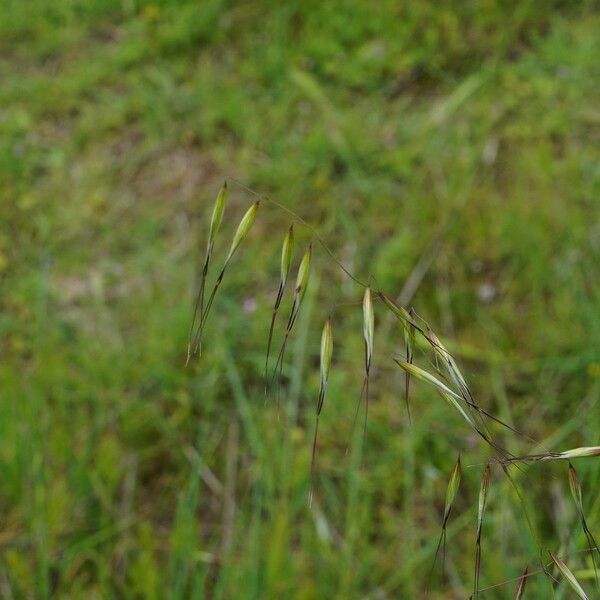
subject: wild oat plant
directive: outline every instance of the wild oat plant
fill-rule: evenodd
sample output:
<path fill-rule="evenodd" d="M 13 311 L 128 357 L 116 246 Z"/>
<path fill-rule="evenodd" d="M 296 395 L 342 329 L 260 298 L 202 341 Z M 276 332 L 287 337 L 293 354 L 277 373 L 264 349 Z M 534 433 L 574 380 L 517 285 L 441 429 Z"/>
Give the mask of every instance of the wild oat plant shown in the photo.
<path fill-rule="evenodd" d="M 493 422 L 517 436 L 532 440 L 518 430 L 487 411 L 477 403 L 457 362 L 427 322 L 411 307 L 403 307 L 388 293 L 360 280 L 341 263 L 313 227 L 298 215 L 279 203 L 258 193 L 235 180 L 229 179 L 229 183 L 256 197 L 239 223 L 210 293 L 205 301 L 207 280 L 212 263 L 214 246 L 227 204 L 228 182 L 224 183 L 217 196 L 211 218 L 207 245 L 191 321 L 187 350 L 187 362 L 201 354 L 204 329 L 216 296 L 234 256 L 251 230 L 262 203 L 271 205 L 285 212 L 293 221 L 282 237 L 280 281 L 274 301 L 268 333 L 264 370 L 265 395 L 275 387 L 279 396 L 286 346 L 302 308 L 304 298 L 310 282 L 313 244 L 309 243 L 304 250 L 293 287 L 291 307 L 285 321 L 283 337 L 273 366 L 270 370 L 273 335 L 292 266 L 295 247 L 294 224 L 304 227 L 327 255 L 345 274 L 364 289 L 362 300 L 356 302 L 357 307 L 362 306 L 364 346 L 364 374 L 362 388 L 354 416 L 355 423 L 363 402 L 365 434 L 369 403 L 369 385 L 375 333 L 375 304 L 395 318 L 403 330 L 405 351 L 403 355 L 390 357 L 405 374 L 405 397 L 407 417 L 410 421 L 409 390 L 411 377 L 430 385 L 452 410 L 456 411 L 468 427 L 490 447 L 490 457 L 482 472 L 474 536 L 475 550 L 471 599 L 478 599 L 483 591 L 479 585 L 482 556 L 482 532 L 489 487 L 495 470 L 499 477 L 506 477 L 515 491 L 535 540 L 536 537 L 521 492 L 511 474 L 511 469 L 523 469 L 527 462 L 565 461 L 568 466 L 567 476 L 574 503 L 587 543 L 586 551 L 591 556 L 598 593 L 600 589 L 597 560 L 600 550 L 585 519 L 582 489 L 572 459 L 600 457 L 600 446 L 583 447 L 557 452 L 548 450 L 539 454 L 514 456 L 495 439 L 488 425 Z M 511 584 L 515 585 L 514 599 L 525 598 L 528 579 L 541 573 L 549 578 L 552 596 L 561 578 L 580 599 L 591 598 L 565 561 L 573 557 L 558 555 L 550 549 L 544 549 L 538 544 L 540 554 L 538 566 L 531 570 L 529 564 L 514 580 L 498 583 L 484 589 L 492 589 Z M 309 505 L 314 497 L 319 421 L 325 402 L 334 346 L 334 323 L 331 314 L 324 323 L 321 338 L 319 391 L 315 403 L 315 417 L 311 459 Z M 461 460 L 459 456 L 449 476 L 439 539 L 432 562 L 432 573 L 436 566 L 438 555 L 442 552 L 442 570 L 446 551 L 447 528 L 461 480 Z M 416 347 L 426 348 L 427 369 L 414 364 Z"/>

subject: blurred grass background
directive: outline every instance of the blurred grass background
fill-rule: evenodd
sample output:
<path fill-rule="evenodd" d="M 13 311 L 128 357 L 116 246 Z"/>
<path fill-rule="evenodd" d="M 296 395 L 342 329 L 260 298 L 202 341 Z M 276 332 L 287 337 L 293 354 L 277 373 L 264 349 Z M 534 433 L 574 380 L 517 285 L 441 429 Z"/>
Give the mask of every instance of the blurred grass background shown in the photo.
<path fill-rule="evenodd" d="M 290 218 L 267 203 L 227 276 L 213 311 L 201 360 L 184 369 L 186 338 L 213 200 L 225 176 L 233 176 L 291 208 L 315 225 L 347 267 L 416 307 L 458 355 L 481 404 L 554 450 L 599 443 L 600 335 L 600 11 L 597 1 L 319 2 L 80 0 L 0 0 L 0 397 L 0 597 L 5 598 L 210 598 L 221 599 L 422 598 L 439 530 L 447 477 L 460 450 L 465 465 L 482 465 L 489 454 L 425 385 L 412 385 L 413 426 L 407 424 L 401 376 L 390 366 L 389 353 L 402 349 L 402 332 L 378 308 L 372 401 L 365 446 L 357 429 L 352 452 L 344 455 L 362 379 L 361 311 L 347 307 L 336 312 L 334 368 L 321 424 L 317 500 L 310 510 L 306 505 L 320 329 L 332 303 L 359 300 L 361 293 L 318 248 L 311 288 L 288 354 L 282 404 L 264 404 L 261 373 L 280 248 Z M 536 569 L 537 547 L 511 486 L 495 475 L 484 529 L 482 587 L 518 576 L 526 564 Z M 565 467 L 533 467 L 519 476 L 541 543 L 565 554 L 586 547 L 569 497 Z M 472 582 L 476 502 L 481 466 L 469 466 L 450 528 L 445 574 L 431 578 L 431 598 L 466 598 Z M 600 464 L 592 459 L 578 463 L 591 530 L 600 532 Z M 220 250 L 252 198 L 233 185 Z M 591 565 L 582 554 L 571 554 L 570 565 L 592 591 Z M 528 584 L 529 598 L 549 598 L 550 588 L 539 575 Z M 512 598 L 512 584 L 485 592 L 484 598 Z M 512 450 L 535 448 L 504 436 Z M 570 597 L 561 585 L 556 598 Z"/>

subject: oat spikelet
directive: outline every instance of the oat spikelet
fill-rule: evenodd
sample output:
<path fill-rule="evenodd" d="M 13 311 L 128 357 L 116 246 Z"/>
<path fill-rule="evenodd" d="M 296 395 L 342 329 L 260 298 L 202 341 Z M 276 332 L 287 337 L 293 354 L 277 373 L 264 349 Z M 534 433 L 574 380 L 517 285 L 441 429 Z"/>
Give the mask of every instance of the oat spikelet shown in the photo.
<path fill-rule="evenodd" d="M 320 415 L 322 410 L 327 388 L 328 381 L 333 351 L 333 338 L 332 319 L 328 316 L 322 331 L 320 353 L 320 385 L 316 409 L 316 417 L 315 426 L 312 449 L 311 466 L 311 486 L 309 498 L 309 504 L 312 504 L 313 490 L 313 481 L 316 456 L 318 428 Z"/>
<path fill-rule="evenodd" d="M 201 347 L 201 336 L 216 294 L 221 284 L 228 265 L 241 244 L 248 234 L 254 223 L 260 203 L 260 201 L 255 201 L 247 211 L 240 222 L 233 238 L 230 248 L 219 275 L 216 280 L 204 311 L 200 313 L 200 321 L 193 342 L 191 349 L 191 354 L 197 354 Z M 220 224 L 221 213 L 214 222 Z"/>
<path fill-rule="evenodd" d="M 514 600 L 521 600 L 523 596 L 528 577 L 528 567 L 526 567 L 523 572 L 520 578 L 516 589 L 515 594 Z"/>
<path fill-rule="evenodd" d="M 516 458 L 511 455 L 494 440 L 486 428 L 477 425 L 474 419 L 463 407 L 461 403 L 464 399 L 447 385 L 429 372 L 413 364 L 411 364 L 403 360 L 394 358 L 394 360 L 401 368 L 417 378 L 426 382 L 434 386 L 442 397 L 445 400 L 455 409 L 456 409 L 473 430 L 500 455 L 502 461 L 510 462 Z"/>
<path fill-rule="evenodd" d="M 562 560 L 561 558 L 551 551 L 548 551 L 551 558 L 554 563 L 563 576 L 565 578 L 572 589 L 578 596 L 582 600 L 589 600 L 588 596 L 581 585 L 567 566 Z"/>
<path fill-rule="evenodd" d="M 463 375 L 458 366 L 456 361 L 428 325 L 425 337 L 433 349 L 436 363 L 441 362 L 456 390 L 458 390 L 464 402 L 467 406 L 467 410 L 472 413 L 473 418 L 478 417 L 479 425 L 481 429 L 491 436 L 483 417 L 490 419 L 521 437 L 534 441 L 528 436 L 512 426 L 485 410 L 480 405 L 476 403 Z"/>
<path fill-rule="evenodd" d="M 371 364 L 374 344 L 374 311 L 371 291 L 368 286 L 365 290 L 363 298 L 363 333 L 365 345 L 365 374 L 364 378 L 365 400 L 365 410 L 364 435 L 366 435 L 366 430 L 369 405 L 369 385 Z"/>
<path fill-rule="evenodd" d="M 227 182 L 224 182 L 215 201 L 211 219 L 205 259 L 201 275 L 199 290 L 195 303 L 188 339 L 187 358 L 186 365 L 191 356 L 193 335 L 198 314 L 202 315 L 204 308 L 204 294 L 206 279 L 217 233 L 218 233 L 221 224 L 228 192 L 227 187 Z"/>
<path fill-rule="evenodd" d="M 583 498 L 581 484 L 577 472 L 573 466 L 569 461 L 569 485 L 573 499 L 575 503 L 582 528 L 586 537 L 593 565 L 597 585 L 600 587 L 600 583 L 598 573 L 595 552 L 600 552 L 599 548 L 592 533 L 587 524 L 584 513 L 583 502 Z"/>
<path fill-rule="evenodd" d="M 481 542 L 483 521 L 487 498 L 491 470 L 489 463 L 485 468 L 482 476 L 478 502 L 478 513 L 476 539 L 475 575 L 474 582 L 474 591 L 473 598 L 476 600 L 479 598 L 479 586 L 481 559 Z"/>
<path fill-rule="evenodd" d="M 378 295 L 384 304 L 405 327 L 410 326 L 423 333 L 424 333 L 419 325 L 418 325 L 409 312 L 400 305 L 392 298 L 379 290 Z"/>
<path fill-rule="evenodd" d="M 455 360 L 442 343 L 435 333 L 430 328 L 428 334 L 428 338 L 435 353 L 441 360 L 451 380 L 458 390 L 467 398 L 472 398 L 472 396 L 465 379 Z"/>
<path fill-rule="evenodd" d="M 293 254 L 294 240 L 294 234 L 293 225 L 290 225 L 289 229 L 285 236 L 282 248 L 281 261 L 281 270 L 279 286 L 272 313 L 272 316 L 269 330 L 265 364 L 265 370 L 264 374 L 265 384 L 265 393 L 267 392 L 268 382 L 268 365 L 275 322 L 278 310 L 282 300 L 290 269 Z"/>
<path fill-rule="evenodd" d="M 374 321 L 375 323 L 372 293 L 370 288 L 366 287 L 364 292 L 362 304 L 363 312 L 363 327 L 364 349 L 364 366 L 365 372 L 361 392 L 357 402 L 352 425 L 352 431 L 354 431 L 363 396 L 365 399 L 365 416 L 363 430 L 363 438 L 366 437 L 366 431 L 368 415 L 369 401 L 369 389 L 370 373 L 374 344 Z M 350 447 L 350 441 L 346 449 L 346 454 L 348 454 Z"/>
<path fill-rule="evenodd" d="M 405 371 L 418 379 L 429 383 L 435 387 L 445 400 L 449 402 L 461 415 L 474 430 L 480 435 L 484 435 L 476 425 L 470 415 L 469 416 L 459 402 L 463 398 L 444 383 L 428 372 L 415 365 L 399 359 L 393 360 Z"/>
<path fill-rule="evenodd" d="M 404 326 L 404 331 L 406 354 L 406 362 L 413 365 L 414 357 L 414 351 L 416 334 L 416 330 L 408 324 Z M 409 423 L 412 422 L 409 399 L 410 373 L 405 370 L 405 404 Z M 414 319 L 414 312 L 412 308 L 409 311 L 409 316 Z"/>
<path fill-rule="evenodd" d="M 447 525 L 453 506 L 460 485 L 461 477 L 461 465 L 460 454 L 451 473 L 448 484 L 446 494 L 444 513 L 442 524 L 442 528 L 439 540 L 436 549 L 429 579 L 430 579 L 434 569 L 440 549 L 442 549 L 442 565 L 445 565 L 445 555 L 446 537 Z"/>
<path fill-rule="evenodd" d="M 284 335 L 284 337 L 273 372 L 273 380 L 277 375 L 277 371 L 281 375 L 284 360 L 287 341 L 298 316 L 309 282 L 312 257 L 312 244 L 309 244 L 304 254 L 300 263 L 295 284 L 293 301 Z"/>
<path fill-rule="evenodd" d="M 520 462 L 542 462 L 558 460 L 569 460 L 579 458 L 593 457 L 600 456 L 600 446 L 593 446 L 591 447 L 581 447 L 561 452 L 549 452 L 541 454 L 518 456 L 511 457 L 504 460 L 504 464 Z"/>

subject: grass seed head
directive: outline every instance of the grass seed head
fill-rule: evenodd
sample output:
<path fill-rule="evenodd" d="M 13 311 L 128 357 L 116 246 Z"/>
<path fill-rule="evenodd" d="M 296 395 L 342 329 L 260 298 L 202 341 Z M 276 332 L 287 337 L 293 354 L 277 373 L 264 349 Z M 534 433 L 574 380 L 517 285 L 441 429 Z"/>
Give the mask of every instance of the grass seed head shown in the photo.
<path fill-rule="evenodd" d="M 581 485 L 576 471 L 570 462 L 569 465 L 569 484 L 572 496 L 577 507 L 579 514 L 582 515 L 583 513 L 583 505 Z"/>
<path fill-rule="evenodd" d="M 451 379 L 458 389 L 468 394 L 469 392 L 466 381 L 455 360 L 433 331 L 429 330 L 428 337 L 434 351 L 441 359 Z"/>
<path fill-rule="evenodd" d="M 460 455 L 459 455 L 456 463 L 452 470 L 447 488 L 444 515 L 444 528 L 447 522 L 459 488 L 461 479 L 461 464 Z"/>
<path fill-rule="evenodd" d="M 210 224 L 208 243 L 209 248 L 213 248 L 212 247 L 221 224 L 228 192 L 227 186 L 227 182 L 225 182 L 220 190 L 215 202 L 215 203 Z"/>
<path fill-rule="evenodd" d="M 284 288 L 290 270 L 292 259 L 294 243 L 294 236 L 293 225 L 290 225 L 289 229 L 284 239 L 281 258 L 281 284 Z"/>
<path fill-rule="evenodd" d="M 481 481 L 478 503 L 478 512 L 477 533 L 477 537 L 480 539 L 484 513 L 487 500 L 487 496 L 489 487 L 490 475 L 491 471 L 489 463 L 485 468 L 483 474 Z"/>
<path fill-rule="evenodd" d="M 525 588 L 528 578 L 528 567 L 526 567 L 521 576 L 518 583 L 515 593 L 514 600 L 521 600 L 523 596 Z"/>
<path fill-rule="evenodd" d="M 573 458 L 580 458 L 596 456 L 600 456 L 600 446 L 595 446 L 593 447 L 582 447 L 569 450 L 560 453 L 560 454 L 557 458 L 565 460 L 569 460 Z"/>
<path fill-rule="evenodd" d="M 309 244 L 301 261 L 298 271 L 296 282 L 295 293 L 300 303 L 306 291 L 309 279 L 312 256 L 312 244 Z"/>
<path fill-rule="evenodd" d="M 387 307 L 403 324 L 406 327 L 414 324 L 414 322 L 409 313 L 409 312 L 396 302 L 396 301 L 386 294 L 380 291 L 378 295 Z"/>
<path fill-rule="evenodd" d="M 581 585 L 567 566 L 561 559 L 561 558 L 551 551 L 548 551 L 551 558 L 554 563 L 563 576 L 567 581 L 573 590 L 581 600 L 588 600 L 588 596 Z"/>
<path fill-rule="evenodd" d="M 461 400 L 463 398 L 450 388 L 447 385 L 430 373 L 419 367 L 406 361 L 398 359 L 394 359 L 397 364 L 408 373 L 423 381 L 430 383 L 440 391 L 453 397 L 457 400 Z"/>
<path fill-rule="evenodd" d="M 331 317 L 328 317 L 322 330 L 320 354 L 320 385 L 319 398 L 317 408 L 317 415 L 319 415 L 321 411 L 326 391 L 333 351 L 333 338 L 332 321 Z"/>
<path fill-rule="evenodd" d="M 365 361 L 367 373 L 369 371 L 372 357 L 374 340 L 374 312 L 371 289 L 367 287 L 365 290 L 363 298 L 363 331 L 365 342 L 366 354 Z"/>
<path fill-rule="evenodd" d="M 260 203 L 260 201 L 256 201 L 247 211 L 240 222 L 236 231 L 227 257 L 225 263 L 229 262 L 239 246 L 248 234 L 255 220 Z"/>

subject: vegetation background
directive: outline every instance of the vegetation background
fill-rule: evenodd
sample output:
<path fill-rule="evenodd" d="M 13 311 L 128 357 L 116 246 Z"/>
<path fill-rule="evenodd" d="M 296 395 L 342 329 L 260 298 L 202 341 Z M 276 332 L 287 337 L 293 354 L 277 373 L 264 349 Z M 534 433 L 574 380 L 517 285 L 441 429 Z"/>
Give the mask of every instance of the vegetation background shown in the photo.
<path fill-rule="evenodd" d="M 477 488 L 488 452 L 425 384 L 412 385 L 413 425 L 407 423 L 402 377 L 388 356 L 403 347 L 402 331 L 377 307 L 371 406 L 365 444 L 360 426 L 352 435 L 352 417 L 362 381 L 361 308 L 349 306 L 334 311 L 335 348 L 330 387 L 322 415 L 315 504 L 307 506 L 311 436 L 318 381 L 318 349 L 321 326 L 333 303 L 360 301 L 361 292 L 318 247 L 304 311 L 291 342 L 279 406 L 264 401 L 262 373 L 269 317 L 278 279 L 279 252 L 290 218 L 267 203 L 228 273 L 213 310 L 201 359 L 184 369 L 187 335 L 213 200 L 228 175 L 290 207 L 314 224 L 348 268 L 417 308 L 456 353 L 481 404 L 554 450 L 599 443 L 600 339 L 600 6 L 594 1 L 284 1 L 0 0 L 0 594 L 1 598 L 294 599 L 422 599 L 427 582 L 433 599 L 467 598 L 472 586 Z M 593 575 L 567 484 L 566 465 L 532 467 L 517 475 L 542 545 L 563 554 L 585 587 L 593 592 Z M 483 535 L 482 588 L 517 577 L 526 565 L 537 569 L 538 549 L 511 486 L 494 474 Z M 428 576 L 440 528 L 446 482 L 459 450 L 466 471 L 449 530 L 445 572 Z M 578 463 L 590 528 L 600 536 L 600 461 L 591 458 Z M 252 197 L 233 184 L 220 239 L 221 252 Z M 528 583 L 525 598 L 550 598 L 548 582 L 539 574 Z M 515 582 L 482 593 L 481 598 L 511 598 Z M 531 452 L 536 446 L 502 434 L 510 449 Z M 563 584 L 555 598 L 571 597 Z"/>

